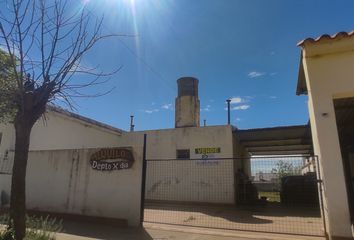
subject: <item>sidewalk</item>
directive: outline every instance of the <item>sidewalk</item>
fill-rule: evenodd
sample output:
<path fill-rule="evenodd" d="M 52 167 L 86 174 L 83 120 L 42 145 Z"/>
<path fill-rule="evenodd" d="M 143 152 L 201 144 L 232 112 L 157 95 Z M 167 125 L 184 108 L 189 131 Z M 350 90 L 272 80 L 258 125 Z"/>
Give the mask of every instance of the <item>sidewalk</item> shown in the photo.
<path fill-rule="evenodd" d="M 57 234 L 57 240 L 88 240 L 92 239 L 119 240 L 242 240 L 246 240 L 246 238 L 227 237 L 221 236 L 209 235 L 189 233 L 170 231 L 165 230 L 149 229 L 116 229 L 107 231 L 107 229 L 98 231 L 93 234 L 92 229 L 90 229 L 91 234 L 83 234 L 61 233 Z"/>
<path fill-rule="evenodd" d="M 240 238 L 220 236 L 200 234 L 196 233 L 190 233 L 166 230 L 160 229 L 146 228 L 120 228 L 108 226 L 92 224 L 88 224 L 76 223 L 72 222 L 65 225 L 65 229 L 63 233 L 58 233 L 56 237 L 57 240 L 88 240 L 92 239 L 117 240 L 240 240 L 246 238 Z"/>
<path fill-rule="evenodd" d="M 145 224 L 143 228 L 121 228 L 97 224 L 66 221 L 64 224 L 64 231 L 57 234 L 57 240 L 88 240 L 92 239 L 117 240 L 272 240 L 285 240 L 283 239 L 292 240 L 298 239 L 305 240 L 322 240 L 322 238 L 303 237 L 287 235 L 265 234 L 264 233 L 260 234 L 249 232 L 242 232 L 218 230 L 211 229 L 193 228 L 165 225 Z"/>

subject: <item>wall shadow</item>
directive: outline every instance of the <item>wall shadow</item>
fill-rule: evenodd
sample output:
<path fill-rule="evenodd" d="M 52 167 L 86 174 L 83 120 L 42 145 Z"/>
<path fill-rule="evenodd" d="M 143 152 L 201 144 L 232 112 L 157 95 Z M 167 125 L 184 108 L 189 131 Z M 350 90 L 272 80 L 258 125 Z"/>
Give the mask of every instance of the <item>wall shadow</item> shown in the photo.
<path fill-rule="evenodd" d="M 60 233 L 64 233 L 79 236 L 93 238 L 108 240 L 124 240 L 128 239 L 135 240 L 153 240 L 153 239 L 146 230 L 142 227 L 120 227 L 93 223 L 72 221 L 70 220 L 63 220 L 63 229 Z"/>

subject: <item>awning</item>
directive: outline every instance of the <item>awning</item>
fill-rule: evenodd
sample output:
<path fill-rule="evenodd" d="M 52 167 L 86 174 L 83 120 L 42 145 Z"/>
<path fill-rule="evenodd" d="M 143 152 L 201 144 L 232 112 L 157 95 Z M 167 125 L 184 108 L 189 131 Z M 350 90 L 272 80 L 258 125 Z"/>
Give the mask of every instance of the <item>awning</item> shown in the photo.
<path fill-rule="evenodd" d="M 250 154 L 255 155 L 306 155 L 313 154 L 313 150 L 311 134 L 310 127 L 309 125 L 298 125 L 296 126 L 277 127 L 269 128 L 250 129 L 244 130 L 235 130 L 234 132 L 242 145 L 248 150 Z"/>

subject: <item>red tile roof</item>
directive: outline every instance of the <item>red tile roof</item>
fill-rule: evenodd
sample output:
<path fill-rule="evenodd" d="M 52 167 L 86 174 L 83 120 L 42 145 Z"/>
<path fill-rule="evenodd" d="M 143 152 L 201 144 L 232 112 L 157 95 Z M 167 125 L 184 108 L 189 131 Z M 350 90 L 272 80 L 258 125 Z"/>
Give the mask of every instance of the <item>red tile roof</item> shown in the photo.
<path fill-rule="evenodd" d="M 354 30 L 350 32 L 339 32 L 333 35 L 331 35 L 325 34 L 318 37 L 314 39 L 315 38 L 307 38 L 301 41 L 296 45 L 298 46 L 302 46 L 306 43 L 315 43 L 319 42 L 324 39 L 333 40 L 339 38 L 350 37 L 354 36 Z"/>

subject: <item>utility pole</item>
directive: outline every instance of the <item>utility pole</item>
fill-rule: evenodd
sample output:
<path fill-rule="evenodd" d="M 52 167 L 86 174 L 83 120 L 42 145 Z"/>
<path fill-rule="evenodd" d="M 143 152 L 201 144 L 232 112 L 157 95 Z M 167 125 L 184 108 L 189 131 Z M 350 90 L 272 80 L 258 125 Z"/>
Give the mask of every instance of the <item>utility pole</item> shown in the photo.
<path fill-rule="evenodd" d="M 231 115 L 230 111 L 231 111 L 230 107 L 231 99 L 228 99 L 226 100 L 227 104 L 228 118 L 227 124 L 230 125 L 231 123 Z"/>
<path fill-rule="evenodd" d="M 134 120 L 134 116 L 132 115 L 129 117 L 131 118 L 130 125 L 130 132 L 134 132 L 134 126 L 135 126 L 133 122 Z"/>

